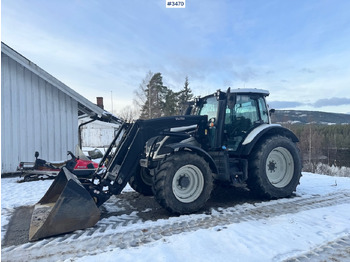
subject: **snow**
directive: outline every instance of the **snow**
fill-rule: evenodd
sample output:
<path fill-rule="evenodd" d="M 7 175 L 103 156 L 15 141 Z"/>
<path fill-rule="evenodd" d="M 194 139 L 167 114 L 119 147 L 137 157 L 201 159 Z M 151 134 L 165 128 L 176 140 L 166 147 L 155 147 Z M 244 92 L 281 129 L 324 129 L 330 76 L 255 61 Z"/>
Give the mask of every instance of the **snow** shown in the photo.
<path fill-rule="evenodd" d="M 145 261 L 188 261 L 190 256 L 190 261 L 271 261 L 275 258 L 279 260 L 288 258 L 289 255 L 299 251 L 306 250 L 316 245 L 328 241 L 337 236 L 349 233 L 349 211 L 347 211 L 350 205 L 340 205 L 340 206 L 310 211 L 301 212 L 293 216 L 287 215 L 283 215 L 272 219 L 246 222 L 202 230 L 191 233 L 185 233 L 169 237 L 164 241 L 131 249 L 117 250 L 102 253 L 95 256 L 83 257 L 76 261 L 115 261 L 116 257 L 124 261 L 140 260 Z"/>
<path fill-rule="evenodd" d="M 102 251 L 97 247 L 86 246 L 86 251 L 95 248 L 95 252 L 82 257 L 73 257 L 65 261 L 139 261 L 266 261 L 282 261 L 309 251 L 329 242 L 350 235 L 350 203 L 343 202 L 333 205 L 305 210 L 294 213 L 288 213 L 270 217 L 264 216 L 260 219 L 243 221 L 222 226 L 218 226 L 177 234 L 135 247 L 131 247 L 124 249 L 112 248 L 108 251 Z M 44 194 L 51 184 L 52 180 L 23 183 L 16 183 L 17 178 L 1 179 L 1 207 L 2 239 L 6 232 L 6 226 L 15 207 L 35 204 Z M 325 196 L 332 193 L 341 192 L 349 194 L 350 190 L 350 177 L 335 177 L 308 173 L 304 173 L 296 193 L 301 199 L 316 196 Z M 172 217 L 168 220 L 162 219 L 154 221 L 136 223 L 131 227 L 138 228 L 143 228 L 149 224 L 162 226 L 170 220 L 186 221 L 198 216 L 209 217 L 205 213 L 185 216 Z M 240 208 L 249 209 L 258 206 L 269 206 L 274 201 L 268 201 L 256 204 L 244 204 L 222 210 L 223 214 L 230 209 Z M 118 208 L 106 205 L 107 210 L 112 212 Z M 84 247 L 84 240 L 76 244 L 80 249 Z M 57 250 L 57 257 L 53 257 L 54 260 L 60 261 L 59 250 Z M 134 212 L 127 216 L 137 216 Z M 133 190 L 127 186 L 126 191 Z M 117 217 L 110 217 L 111 221 Z M 287 201 L 282 199 L 277 201 Z"/>

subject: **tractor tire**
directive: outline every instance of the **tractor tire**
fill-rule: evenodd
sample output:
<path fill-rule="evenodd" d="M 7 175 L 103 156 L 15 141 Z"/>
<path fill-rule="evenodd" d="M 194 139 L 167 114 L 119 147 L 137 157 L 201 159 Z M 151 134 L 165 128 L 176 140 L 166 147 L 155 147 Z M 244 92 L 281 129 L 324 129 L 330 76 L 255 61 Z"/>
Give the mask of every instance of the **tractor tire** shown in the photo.
<path fill-rule="evenodd" d="M 273 199 L 291 196 L 299 183 L 302 167 L 300 154 L 296 144 L 286 137 L 280 136 L 274 136 L 266 139 L 257 145 L 249 157 L 249 165 L 247 185 L 250 190 L 254 195 L 267 199 Z"/>
<path fill-rule="evenodd" d="M 165 209 L 172 213 L 179 214 L 187 214 L 195 212 L 202 208 L 210 197 L 213 187 L 213 176 L 208 163 L 201 157 L 195 153 L 187 152 L 179 152 L 165 158 L 160 164 L 156 171 L 154 179 L 153 189 L 156 201 Z"/>
<path fill-rule="evenodd" d="M 145 196 L 152 196 L 153 194 L 152 186 L 153 182 L 153 177 L 150 173 L 149 169 L 139 166 L 138 166 L 134 175 L 130 178 L 129 183 L 132 189 L 133 189 L 137 192 Z"/>

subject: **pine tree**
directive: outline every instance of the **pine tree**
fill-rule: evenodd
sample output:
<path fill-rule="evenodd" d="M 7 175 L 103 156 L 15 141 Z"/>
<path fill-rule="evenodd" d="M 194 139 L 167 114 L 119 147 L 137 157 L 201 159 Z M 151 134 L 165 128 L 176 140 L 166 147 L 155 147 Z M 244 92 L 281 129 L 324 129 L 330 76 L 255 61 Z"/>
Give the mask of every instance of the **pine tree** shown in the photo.
<path fill-rule="evenodd" d="M 163 85 L 162 77 L 161 73 L 157 73 L 152 76 L 152 77 L 147 85 L 147 87 L 144 91 L 146 96 L 146 100 L 141 109 L 141 114 L 140 118 L 144 119 L 148 119 L 160 117 L 164 115 L 164 114 L 163 110 L 166 103 L 166 97 L 168 90 L 168 88 Z"/>
<path fill-rule="evenodd" d="M 188 77 L 186 77 L 183 89 L 179 92 L 175 92 L 169 88 L 163 85 L 163 81 L 161 73 L 154 74 L 150 71 L 140 85 L 138 90 L 134 92 L 136 97 L 134 100 L 134 102 L 138 107 L 140 111 L 140 119 L 148 119 L 160 117 L 165 116 L 170 116 L 180 114 L 184 114 L 189 102 L 193 97 L 192 91 L 189 87 Z"/>
<path fill-rule="evenodd" d="M 188 77 L 186 75 L 184 86 L 182 90 L 178 93 L 178 114 L 184 114 L 188 105 L 188 102 L 193 99 L 193 95 L 192 91 L 189 87 Z"/>
<path fill-rule="evenodd" d="M 165 98 L 165 102 L 163 110 L 164 116 L 172 116 L 177 114 L 178 95 L 179 94 L 174 92 L 170 89 L 167 89 L 166 97 Z"/>

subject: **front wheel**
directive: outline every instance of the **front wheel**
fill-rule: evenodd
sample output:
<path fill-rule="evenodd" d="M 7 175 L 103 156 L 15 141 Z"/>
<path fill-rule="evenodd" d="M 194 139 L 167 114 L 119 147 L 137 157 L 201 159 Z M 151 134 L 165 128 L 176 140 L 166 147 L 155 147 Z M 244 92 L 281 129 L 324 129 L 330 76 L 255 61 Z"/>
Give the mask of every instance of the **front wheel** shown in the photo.
<path fill-rule="evenodd" d="M 253 194 L 267 198 L 280 198 L 290 196 L 295 191 L 301 176 L 301 160 L 299 151 L 295 144 L 291 140 L 286 137 L 279 136 L 275 136 L 267 139 L 258 144 L 249 157 L 249 167 L 247 184 Z"/>
<path fill-rule="evenodd" d="M 130 178 L 129 183 L 130 186 L 137 192 L 143 195 L 148 196 L 152 196 L 153 194 L 152 187 L 153 181 L 153 177 L 148 169 L 144 167 L 138 166 L 134 175 Z"/>
<path fill-rule="evenodd" d="M 212 173 L 208 164 L 203 158 L 196 154 L 188 152 L 179 152 L 168 157 L 162 161 L 156 172 L 153 186 L 155 197 L 158 203 L 170 212 L 180 214 L 187 214 L 197 211 L 204 206 L 204 205 L 209 198 L 213 187 L 213 180 Z"/>

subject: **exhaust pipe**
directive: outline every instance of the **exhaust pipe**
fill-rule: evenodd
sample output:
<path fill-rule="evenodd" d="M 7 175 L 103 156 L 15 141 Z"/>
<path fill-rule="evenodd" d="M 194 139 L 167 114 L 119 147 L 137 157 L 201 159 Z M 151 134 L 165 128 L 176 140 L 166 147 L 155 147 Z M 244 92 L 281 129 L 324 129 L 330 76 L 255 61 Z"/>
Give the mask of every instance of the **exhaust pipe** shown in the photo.
<path fill-rule="evenodd" d="M 51 236 L 69 232 L 94 226 L 100 218 L 100 212 L 93 199 L 75 175 L 72 174 L 67 168 L 63 167 L 54 181 L 42 199 L 35 205 L 31 220 L 29 235 L 29 241 L 33 241 Z"/>

